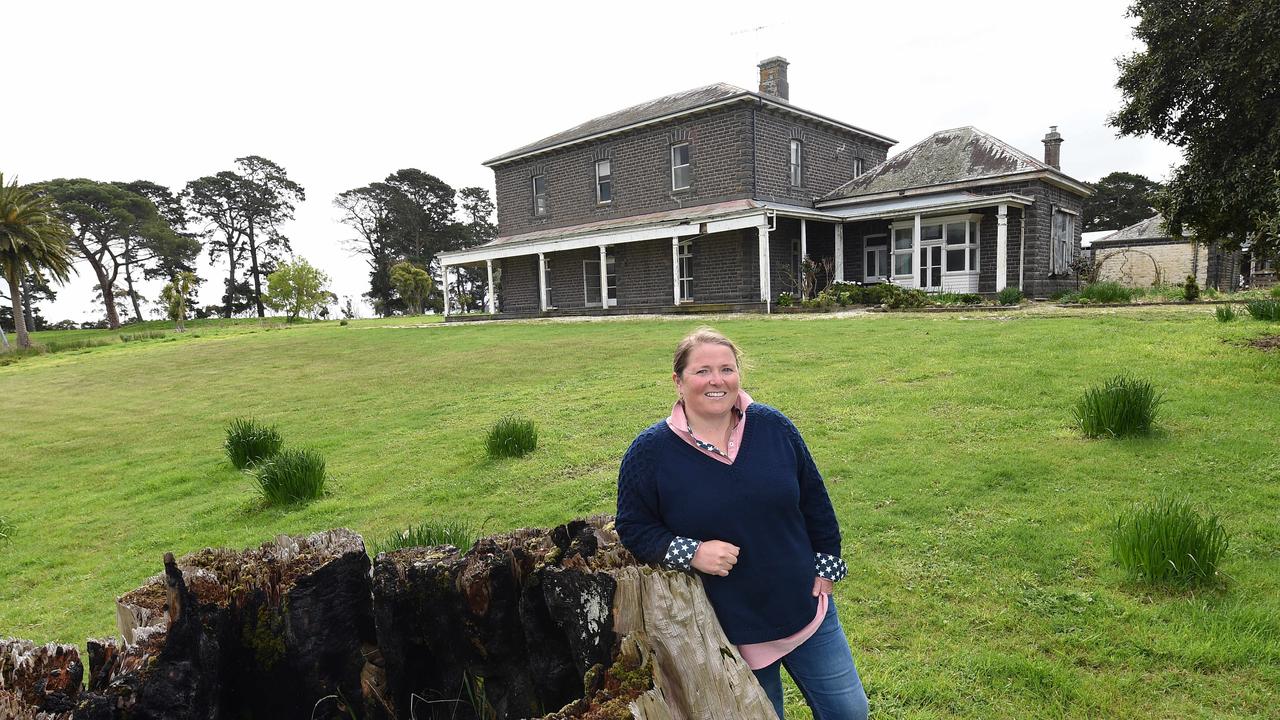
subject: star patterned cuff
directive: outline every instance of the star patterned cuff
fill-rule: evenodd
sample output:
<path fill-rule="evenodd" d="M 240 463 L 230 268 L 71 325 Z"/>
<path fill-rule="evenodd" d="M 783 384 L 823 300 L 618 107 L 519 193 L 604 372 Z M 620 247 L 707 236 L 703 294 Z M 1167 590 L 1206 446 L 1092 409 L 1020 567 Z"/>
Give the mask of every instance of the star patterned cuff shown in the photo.
<path fill-rule="evenodd" d="M 848 572 L 846 563 L 839 557 L 823 553 L 815 553 L 816 559 L 816 575 L 835 583 L 845 578 Z"/>
<path fill-rule="evenodd" d="M 676 570 L 687 571 L 691 569 L 691 561 L 701 542 L 692 539 L 676 536 L 670 545 L 662 563 L 667 568 Z"/>

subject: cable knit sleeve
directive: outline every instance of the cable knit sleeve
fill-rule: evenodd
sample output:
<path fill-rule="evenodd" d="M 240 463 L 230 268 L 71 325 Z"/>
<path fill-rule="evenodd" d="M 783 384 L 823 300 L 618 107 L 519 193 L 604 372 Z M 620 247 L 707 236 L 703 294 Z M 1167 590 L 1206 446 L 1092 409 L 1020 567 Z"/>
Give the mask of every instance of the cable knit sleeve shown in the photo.
<path fill-rule="evenodd" d="M 779 414 L 795 450 L 800 491 L 800 508 L 805 518 L 806 528 L 813 550 L 817 553 L 839 559 L 841 552 L 841 535 L 837 519 L 820 473 L 799 431 L 789 419 Z"/>
<path fill-rule="evenodd" d="M 651 428 L 636 438 L 622 460 L 619 472 L 616 528 L 623 545 L 641 562 L 658 563 L 666 559 L 677 536 L 662 523 L 659 511 L 656 471 L 653 455 L 655 439 Z"/>

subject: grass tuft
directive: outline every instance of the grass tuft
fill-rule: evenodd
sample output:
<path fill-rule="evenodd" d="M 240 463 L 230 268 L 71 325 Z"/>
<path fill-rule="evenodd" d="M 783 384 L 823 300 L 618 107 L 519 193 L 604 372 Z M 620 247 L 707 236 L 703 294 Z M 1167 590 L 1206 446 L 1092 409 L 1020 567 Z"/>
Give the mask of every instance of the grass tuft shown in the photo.
<path fill-rule="evenodd" d="M 1112 281 L 1105 281 L 1088 285 L 1080 291 L 1079 296 L 1081 300 L 1096 303 L 1127 303 L 1131 302 L 1135 294 L 1134 290 Z"/>
<path fill-rule="evenodd" d="M 1246 310 L 1254 320 L 1280 321 L 1280 300 L 1254 300 L 1246 303 Z"/>
<path fill-rule="evenodd" d="M 57 340 L 50 340 L 44 344 L 49 353 L 54 353 L 105 346 L 119 342 L 119 336 L 96 336 L 92 337 Z"/>
<path fill-rule="evenodd" d="M 281 435 L 275 426 L 267 426 L 260 424 L 253 418 L 236 418 L 229 423 L 226 429 L 226 438 L 224 446 L 231 462 L 238 469 L 243 469 L 279 453 L 283 443 Z"/>
<path fill-rule="evenodd" d="M 253 477 L 256 485 L 268 504 L 290 504 L 317 499 L 323 495 L 325 479 L 325 460 L 319 453 L 305 449 L 289 449 L 280 452 L 255 467 Z"/>
<path fill-rule="evenodd" d="M 521 457 L 536 449 L 538 438 L 537 428 L 532 420 L 517 416 L 510 416 L 500 419 L 489 431 L 486 438 L 486 450 L 489 458 L 514 457 Z"/>
<path fill-rule="evenodd" d="M 120 335 L 120 340 L 125 343 L 133 341 L 165 338 L 171 334 L 166 331 L 162 330 L 144 330 Z"/>
<path fill-rule="evenodd" d="M 429 547 L 443 545 L 451 545 L 465 551 L 471 547 L 479 537 L 480 533 L 476 527 L 462 522 L 446 520 L 424 522 L 391 534 L 373 543 L 369 554 L 375 558 L 378 553 L 413 547 Z"/>
<path fill-rule="evenodd" d="M 1215 308 L 1215 317 L 1220 322 L 1231 322 L 1237 319 L 1238 314 L 1233 304 L 1227 304 L 1225 305 L 1220 305 Z"/>
<path fill-rule="evenodd" d="M 16 530 L 15 525 L 5 516 L 0 516 L 0 543 L 6 544 L 11 542 Z"/>
<path fill-rule="evenodd" d="M 1151 382 L 1121 375 L 1112 378 L 1086 391 L 1073 410 L 1077 424 L 1086 437 L 1145 435 L 1151 433 L 1163 396 L 1154 389 Z"/>
<path fill-rule="evenodd" d="M 1219 567 L 1229 547 L 1229 535 L 1214 514 L 1205 518 L 1183 500 L 1172 498 L 1161 498 L 1120 513 L 1114 521 L 1111 530 L 1111 551 L 1113 559 L 1125 570 L 1130 579 L 1156 584 L 1187 586 L 1209 584 L 1217 579 Z"/>
<path fill-rule="evenodd" d="M 1005 306 L 1019 305 L 1023 301 L 1024 296 L 1021 290 L 1016 287 L 1006 287 L 997 294 L 997 300 L 998 304 Z"/>

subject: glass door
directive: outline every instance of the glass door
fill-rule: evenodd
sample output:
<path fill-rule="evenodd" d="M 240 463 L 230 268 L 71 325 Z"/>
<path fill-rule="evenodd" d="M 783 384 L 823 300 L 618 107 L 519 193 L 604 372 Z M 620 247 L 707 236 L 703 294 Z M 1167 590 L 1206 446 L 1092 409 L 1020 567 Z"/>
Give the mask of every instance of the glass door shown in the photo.
<path fill-rule="evenodd" d="M 937 245 L 921 246 L 920 271 L 920 288 L 926 291 L 940 291 L 942 283 L 942 245 Z"/>

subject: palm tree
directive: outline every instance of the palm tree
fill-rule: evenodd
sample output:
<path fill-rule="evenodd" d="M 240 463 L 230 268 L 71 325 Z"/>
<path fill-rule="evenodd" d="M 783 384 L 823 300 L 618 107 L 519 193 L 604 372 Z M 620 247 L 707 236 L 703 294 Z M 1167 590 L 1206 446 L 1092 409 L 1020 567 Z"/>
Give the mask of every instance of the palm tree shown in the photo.
<path fill-rule="evenodd" d="M 9 284 L 18 347 L 30 347 L 30 340 L 23 313 L 20 279 L 32 271 L 44 272 L 60 282 L 66 282 L 72 269 L 72 258 L 67 243 L 71 233 L 68 227 L 60 220 L 50 199 L 18 184 L 16 180 L 7 184 L 0 172 L 0 268 Z"/>

